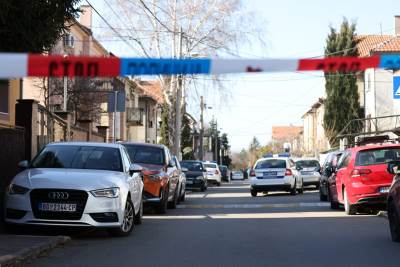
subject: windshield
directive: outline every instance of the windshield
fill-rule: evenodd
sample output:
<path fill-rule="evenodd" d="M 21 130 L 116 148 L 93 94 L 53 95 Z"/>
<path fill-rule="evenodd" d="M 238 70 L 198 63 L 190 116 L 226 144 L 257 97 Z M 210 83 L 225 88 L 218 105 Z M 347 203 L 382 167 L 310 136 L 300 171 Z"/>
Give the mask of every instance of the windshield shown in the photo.
<path fill-rule="evenodd" d="M 364 166 L 369 165 L 384 164 L 390 161 L 396 160 L 400 160 L 400 148 L 387 148 L 383 149 L 367 150 L 358 152 L 356 159 L 356 166 Z"/>
<path fill-rule="evenodd" d="M 87 146 L 81 146 L 59 145 L 61 146 L 52 145 L 44 148 L 40 153 L 32 162 L 31 167 L 34 168 L 57 168 L 80 169 L 90 169 L 116 171 L 122 171 L 122 166 L 120 153 L 118 148 Z"/>
<path fill-rule="evenodd" d="M 204 164 L 205 168 L 217 168 L 217 165 L 213 164 Z"/>
<path fill-rule="evenodd" d="M 278 168 L 285 169 L 286 167 L 286 162 L 285 160 L 273 159 L 268 159 L 270 160 L 266 160 L 258 162 L 256 166 L 255 165 L 255 169 L 261 169 L 274 168 Z"/>
<path fill-rule="evenodd" d="M 132 162 L 136 163 L 160 165 L 164 165 L 164 153 L 162 148 L 147 146 L 125 145 L 129 155 Z"/>
<path fill-rule="evenodd" d="M 190 171 L 203 171 L 203 168 L 201 163 L 199 162 L 181 162 L 181 166 L 188 169 Z"/>
<path fill-rule="evenodd" d="M 296 162 L 296 167 L 305 168 L 310 168 L 314 167 L 315 168 L 319 168 L 320 166 L 318 161 L 316 160 L 301 160 Z"/>

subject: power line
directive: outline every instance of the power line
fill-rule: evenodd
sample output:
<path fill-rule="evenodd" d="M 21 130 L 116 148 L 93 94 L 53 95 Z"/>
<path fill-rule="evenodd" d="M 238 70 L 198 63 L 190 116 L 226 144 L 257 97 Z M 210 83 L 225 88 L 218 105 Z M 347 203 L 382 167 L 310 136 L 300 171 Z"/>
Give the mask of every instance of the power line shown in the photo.
<path fill-rule="evenodd" d="M 97 10 L 88 0 L 85 1 L 88 3 L 88 4 L 96 13 L 108 26 L 111 30 L 117 34 L 125 43 L 126 44 L 134 50 L 136 50 L 138 52 L 136 48 L 133 46 L 117 31 Z"/>

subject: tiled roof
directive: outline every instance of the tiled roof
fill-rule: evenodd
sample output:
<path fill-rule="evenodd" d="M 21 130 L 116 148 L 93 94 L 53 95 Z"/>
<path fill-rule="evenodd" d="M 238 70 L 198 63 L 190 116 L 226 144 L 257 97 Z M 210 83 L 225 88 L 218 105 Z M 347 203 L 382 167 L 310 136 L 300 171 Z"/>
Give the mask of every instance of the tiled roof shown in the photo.
<path fill-rule="evenodd" d="M 280 140 L 284 140 L 288 141 L 295 137 L 299 136 L 303 129 L 303 127 L 301 126 L 272 126 L 272 139 L 277 141 Z"/>
<path fill-rule="evenodd" d="M 164 99 L 162 90 L 160 82 L 156 81 L 139 81 L 140 88 L 143 90 L 143 95 L 149 97 L 153 99 L 158 103 L 163 103 L 163 99 Z"/>
<path fill-rule="evenodd" d="M 358 42 L 357 47 L 359 54 L 359 56 L 364 57 L 370 56 L 377 53 L 393 53 L 400 52 L 400 36 L 388 35 L 356 35 L 356 39 Z"/>

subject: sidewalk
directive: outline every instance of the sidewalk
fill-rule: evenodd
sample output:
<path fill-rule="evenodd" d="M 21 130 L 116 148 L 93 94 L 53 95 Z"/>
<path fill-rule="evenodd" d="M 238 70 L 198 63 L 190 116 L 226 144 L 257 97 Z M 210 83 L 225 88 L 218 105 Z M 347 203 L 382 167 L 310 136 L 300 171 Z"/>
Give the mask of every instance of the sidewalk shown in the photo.
<path fill-rule="evenodd" d="M 40 256 L 45 254 L 53 249 L 66 243 L 71 239 L 66 236 L 43 236 L 23 235 L 19 235 L 9 234 L 5 233 L 3 226 L 0 223 L 0 267 L 9 266 L 19 266 L 32 260 Z"/>

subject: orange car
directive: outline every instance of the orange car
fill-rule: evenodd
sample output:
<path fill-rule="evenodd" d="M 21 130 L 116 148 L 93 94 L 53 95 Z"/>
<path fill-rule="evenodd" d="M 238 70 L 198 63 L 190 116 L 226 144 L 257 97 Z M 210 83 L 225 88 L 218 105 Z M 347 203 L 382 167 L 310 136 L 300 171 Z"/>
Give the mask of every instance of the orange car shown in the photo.
<path fill-rule="evenodd" d="M 166 213 L 167 208 L 176 208 L 179 197 L 180 187 L 183 186 L 179 184 L 179 174 L 168 148 L 162 145 L 157 145 L 145 143 L 130 143 L 126 142 L 121 144 L 126 148 L 132 162 L 133 163 L 143 166 L 144 188 L 144 200 L 146 205 L 154 205 L 159 213 L 163 214 Z"/>

